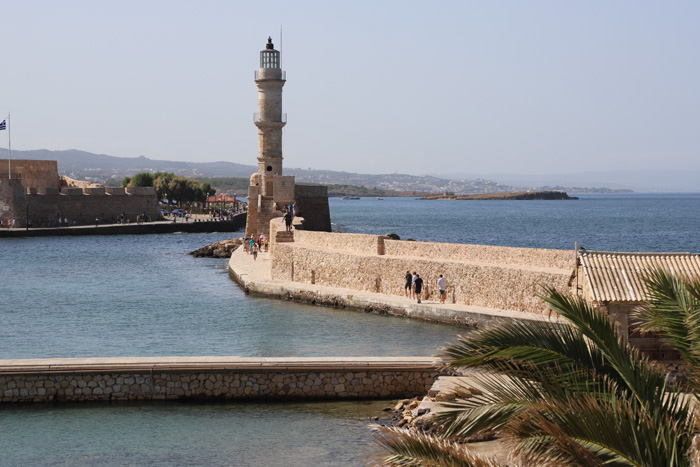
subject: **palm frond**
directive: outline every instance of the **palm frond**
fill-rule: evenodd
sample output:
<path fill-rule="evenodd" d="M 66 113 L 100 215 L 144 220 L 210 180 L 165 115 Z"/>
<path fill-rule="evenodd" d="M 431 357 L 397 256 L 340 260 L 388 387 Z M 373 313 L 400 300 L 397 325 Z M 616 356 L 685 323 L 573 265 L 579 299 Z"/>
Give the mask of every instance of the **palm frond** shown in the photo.
<path fill-rule="evenodd" d="M 375 455 L 371 465 L 380 466 L 414 466 L 437 467 L 445 466 L 452 467 L 498 467 L 494 461 L 483 458 L 472 452 L 466 447 L 451 440 L 429 435 L 414 429 L 407 430 L 396 428 L 385 428 L 380 428 L 380 433 L 375 438 L 375 442 L 384 453 Z"/>
<path fill-rule="evenodd" d="M 665 466 L 676 466 L 687 465 L 686 455 L 690 447 L 695 428 L 692 419 L 679 420 L 662 412 L 650 411 L 626 399 L 601 400 L 589 395 L 573 395 L 566 400 L 543 401 L 539 404 L 534 404 L 515 418 L 511 426 L 514 435 L 524 440 L 518 448 L 532 458 L 540 456 L 549 459 L 576 461 L 577 465 L 595 465 L 599 461 L 606 465 Z M 591 455 L 598 461 L 587 460 Z"/>
<path fill-rule="evenodd" d="M 646 303 L 635 311 L 635 316 L 640 324 L 640 329 L 644 331 L 654 331 L 665 341 L 676 349 L 688 364 L 692 373 L 692 379 L 696 386 L 700 380 L 700 281 L 686 283 L 677 275 L 665 270 L 658 269 L 650 271 L 644 279 L 648 289 L 649 297 Z"/>

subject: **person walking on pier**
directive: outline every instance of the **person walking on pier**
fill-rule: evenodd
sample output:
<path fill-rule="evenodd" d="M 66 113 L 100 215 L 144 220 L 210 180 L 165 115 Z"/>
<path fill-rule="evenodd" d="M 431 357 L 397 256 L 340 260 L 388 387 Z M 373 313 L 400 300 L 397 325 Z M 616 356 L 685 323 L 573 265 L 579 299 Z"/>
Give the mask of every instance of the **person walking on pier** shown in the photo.
<path fill-rule="evenodd" d="M 293 216 L 290 210 L 286 210 L 285 214 L 284 215 L 284 219 L 286 227 L 286 232 L 291 232 L 292 228 L 292 220 Z"/>
<path fill-rule="evenodd" d="M 404 290 L 406 298 L 407 297 L 411 296 L 412 291 L 413 277 L 410 272 L 411 271 L 407 271 L 405 277 L 405 285 Z"/>
<path fill-rule="evenodd" d="M 439 289 L 439 293 L 440 303 L 445 303 L 446 293 L 446 279 L 441 275 L 443 274 L 439 275 L 439 279 L 437 280 L 437 284 Z"/>
<path fill-rule="evenodd" d="M 417 303 L 421 303 L 421 296 L 423 281 L 417 273 L 415 276 L 414 287 L 414 289 L 415 295 L 417 299 Z"/>
<path fill-rule="evenodd" d="M 417 277 L 417 274 L 414 270 L 411 281 L 411 298 L 415 298 L 415 281 Z"/>
<path fill-rule="evenodd" d="M 254 244 L 253 242 L 251 248 L 254 261 L 256 261 L 259 248 L 258 243 L 255 242 Z"/>

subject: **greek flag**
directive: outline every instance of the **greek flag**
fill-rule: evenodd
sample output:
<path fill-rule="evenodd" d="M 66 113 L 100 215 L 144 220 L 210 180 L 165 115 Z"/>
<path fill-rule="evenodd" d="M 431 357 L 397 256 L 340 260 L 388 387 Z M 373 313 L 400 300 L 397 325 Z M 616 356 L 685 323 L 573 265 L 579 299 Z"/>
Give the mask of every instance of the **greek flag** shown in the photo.
<path fill-rule="evenodd" d="M 0 124 L 0 130 L 6 130 L 6 120 L 3 120 Z"/>

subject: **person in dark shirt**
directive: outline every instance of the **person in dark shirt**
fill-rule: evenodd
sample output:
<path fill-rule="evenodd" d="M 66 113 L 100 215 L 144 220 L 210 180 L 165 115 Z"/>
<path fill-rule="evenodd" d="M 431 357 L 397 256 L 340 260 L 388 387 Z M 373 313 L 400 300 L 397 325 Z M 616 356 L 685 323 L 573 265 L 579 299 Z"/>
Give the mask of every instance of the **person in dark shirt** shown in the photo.
<path fill-rule="evenodd" d="M 417 303 L 421 303 L 421 294 L 423 281 L 419 274 L 416 274 L 416 278 L 414 283 L 415 291 L 415 295 L 417 299 Z"/>
<path fill-rule="evenodd" d="M 291 232 L 292 226 L 292 217 L 293 219 L 292 213 L 288 210 L 287 210 L 284 215 L 284 219 L 286 227 L 286 232 Z"/>
<path fill-rule="evenodd" d="M 410 296 L 412 288 L 412 274 L 408 270 L 405 276 L 405 294 L 407 297 Z"/>

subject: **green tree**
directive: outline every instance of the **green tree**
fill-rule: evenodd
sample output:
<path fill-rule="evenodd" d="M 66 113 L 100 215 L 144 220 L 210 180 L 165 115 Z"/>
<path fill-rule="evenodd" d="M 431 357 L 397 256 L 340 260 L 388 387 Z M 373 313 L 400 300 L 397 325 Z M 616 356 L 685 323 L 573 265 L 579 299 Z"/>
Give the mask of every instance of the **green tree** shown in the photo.
<path fill-rule="evenodd" d="M 172 201 L 176 201 L 178 206 L 182 206 L 187 196 L 188 188 L 188 180 L 185 178 L 176 176 L 171 179 L 168 184 L 168 191 L 170 195 L 169 197 Z"/>
<path fill-rule="evenodd" d="M 478 433 L 497 431 L 512 443 L 515 452 L 535 465 L 690 466 L 691 447 L 700 430 L 691 399 L 697 400 L 698 387 L 692 379 L 690 389 L 669 381 L 664 374 L 626 343 L 608 317 L 582 300 L 548 289 L 544 298 L 563 319 L 562 323 L 521 321 L 473 333 L 446 349 L 451 367 L 477 369 L 476 378 L 485 391 L 480 395 L 445 405 L 447 410 L 435 416 L 439 424 L 437 439 L 415 431 L 398 433 L 396 429 L 384 429 L 377 441 L 385 453 L 377 461 L 377 465 L 439 465 L 434 456 L 452 454 L 451 465 L 476 465 L 473 453 L 458 445 L 463 440 Z M 649 277 L 650 299 L 640 316 L 644 326 L 666 335 L 669 342 L 688 349 L 687 364 L 696 366 L 697 323 L 700 318 L 700 283 L 682 284 L 666 272 Z M 682 389 L 691 390 L 692 396 L 683 393 Z M 685 316 L 681 321 L 676 317 L 683 312 Z"/>
<path fill-rule="evenodd" d="M 151 173 L 147 172 L 141 172 L 134 175 L 131 179 L 129 186 L 136 187 L 154 187 L 154 177 Z"/>
<path fill-rule="evenodd" d="M 201 189 L 206 198 L 207 195 L 212 196 L 216 194 L 216 189 L 212 187 L 210 183 L 208 182 L 204 182 L 202 183 L 201 184 Z"/>
<path fill-rule="evenodd" d="M 167 199 L 167 203 L 170 204 L 172 203 L 173 199 L 172 193 L 170 192 L 169 185 L 172 180 L 175 176 L 174 174 L 165 172 L 155 172 L 154 175 L 154 185 L 158 197 L 161 201 Z"/>
<path fill-rule="evenodd" d="M 128 177 L 124 177 L 124 178 L 121 182 L 121 186 L 124 187 L 128 187 L 131 181 L 131 178 L 127 176 Z"/>

